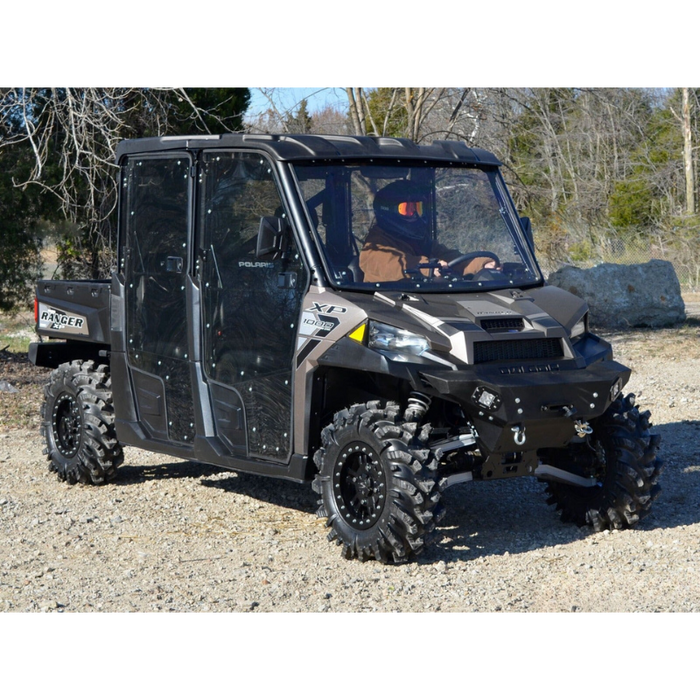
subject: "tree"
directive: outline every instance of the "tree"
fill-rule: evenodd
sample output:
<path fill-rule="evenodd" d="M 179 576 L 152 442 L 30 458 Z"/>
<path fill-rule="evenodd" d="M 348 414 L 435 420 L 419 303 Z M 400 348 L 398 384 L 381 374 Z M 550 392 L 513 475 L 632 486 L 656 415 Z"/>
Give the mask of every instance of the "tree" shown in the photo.
<path fill-rule="evenodd" d="M 370 92 L 365 103 L 369 114 L 373 115 L 371 121 L 378 133 L 376 135 L 396 137 L 403 137 L 407 134 L 408 120 L 407 112 L 402 107 L 399 98 L 401 93 L 399 88 L 379 88 Z"/>
<path fill-rule="evenodd" d="M 611 223 L 619 227 L 635 227 L 639 229 L 669 228 L 673 219 L 686 210 L 687 182 L 683 161 L 684 143 L 681 90 L 665 91 L 656 104 L 651 104 L 648 117 L 642 128 L 642 135 L 630 155 L 630 166 L 616 184 L 611 197 L 609 211 Z"/>
<path fill-rule="evenodd" d="M 106 276 L 114 261 L 114 221 L 117 168 L 114 161 L 117 144 L 123 139 L 146 136 L 235 130 L 241 127 L 243 114 L 248 105 L 249 93 L 245 88 L 218 89 L 62 88 L 12 88 L 0 91 L 1 119 L 8 134 L 3 149 L 11 144 L 31 154 L 32 166 L 24 179 L 14 179 L 14 184 L 22 189 L 30 188 L 53 195 L 63 217 L 74 224 L 79 234 L 63 239 L 59 245 L 59 261 L 65 275 L 96 278 Z"/>
<path fill-rule="evenodd" d="M 186 134 L 200 132 L 215 134 L 223 132 L 240 131 L 243 127 L 243 118 L 250 103 L 250 91 L 247 85 L 182 85 L 182 93 L 174 104 L 175 119 L 171 120 L 168 134 Z"/>
<path fill-rule="evenodd" d="M 12 180 L 27 163 L 22 163 L 22 154 L 18 148 L 0 149 L 0 311 L 8 312 L 20 308 L 25 308 L 30 304 L 33 297 L 32 283 L 38 275 L 40 266 L 39 245 L 35 232 L 36 225 L 39 214 L 37 201 L 32 199 L 27 192 L 14 187 Z"/>
<path fill-rule="evenodd" d="M 347 113 L 339 110 L 333 106 L 327 105 L 312 114 L 313 127 L 315 132 L 323 134 L 331 134 L 346 135 L 350 133 L 348 117 Z"/>
<path fill-rule="evenodd" d="M 286 124 L 286 130 L 290 133 L 307 134 L 313 132 L 313 121 L 308 111 L 308 103 L 306 99 L 302 99 L 296 112 L 293 116 L 289 117 Z"/>
<path fill-rule="evenodd" d="M 444 88 L 406 88 L 379 88 L 368 92 L 363 88 L 345 88 L 348 98 L 350 119 L 355 133 L 359 135 L 393 136 L 407 138 L 418 142 L 423 140 L 425 125 L 432 112 L 448 94 L 448 90 Z"/>
<path fill-rule="evenodd" d="M 272 88 L 255 88 L 266 100 L 269 105 L 268 109 L 248 116 L 244 129 L 250 133 L 312 133 L 349 133 L 346 123 L 346 115 L 327 103 L 322 109 L 311 114 L 309 110 L 310 98 L 325 93 L 326 99 L 331 98 L 335 101 L 337 97 L 335 88 L 321 88 L 309 91 L 306 97 L 299 100 L 297 91 L 292 89 Z"/>
<path fill-rule="evenodd" d="M 503 171 L 519 209 L 531 216 L 542 241 L 549 231 L 568 250 L 573 239 L 614 237 L 631 228 L 645 236 L 657 231 L 675 232 L 697 228 L 697 157 L 699 92 L 694 89 L 665 90 L 610 88 L 380 88 L 343 88 L 348 105 L 312 113 L 306 98 L 285 109 L 282 103 L 290 95 L 273 88 L 261 89 L 269 102 L 269 110 L 244 128 L 249 131 L 269 133 L 310 132 L 405 137 L 424 143 L 436 139 L 459 139 L 494 152 L 504 163 Z M 29 200 L 24 209 L 32 216 L 20 224 L 29 252 L 32 222 L 42 218 L 57 219 L 56 208 L 70 224 L 61 235 L 61 259 L 63 275 L 103 276 L 111 265 L 115 180 L 114 149 L 121 138 L 241 129 L 249 95 L 247 89 L 180 89 L 15 88 L 0 91 L 0 159 L 17 146 L 3 171 Z M 39 200 L 50 202 L 52 197 L 58 206 L 46 208 Z"/>
<path fill-rule="evenodd" d="M 693 155 L 693 143 L 691 121 L 691 107 L 690 92 L 689 88 L 682 88 L 682 109 L 681 120 L 684 143 L 684 148 L 683 155 L 686 185 L 686 213 L 690 215 L 695 214 L 695 185 Z"/>

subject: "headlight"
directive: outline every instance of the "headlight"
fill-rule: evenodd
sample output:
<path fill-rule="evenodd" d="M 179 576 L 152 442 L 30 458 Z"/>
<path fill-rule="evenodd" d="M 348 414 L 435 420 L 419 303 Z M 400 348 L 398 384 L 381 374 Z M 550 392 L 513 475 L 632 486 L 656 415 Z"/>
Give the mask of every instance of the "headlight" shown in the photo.
<path fill-rule="evenodd" d="M 429 343 L 425 337 L 382 323 L 370 321 L 369 326 L 369 337 L 368 346 L 373 349 L 386 351 L 399 354 L 403 353 L 413 355 L 420 355 L 429 349 Z"/>
<path fill-rule="evenodd" d="M 571 334 L 571 339 L 574 340 L 580 336 L 587 332 L 588 320 L 588 312 L 572 327 Z"/>

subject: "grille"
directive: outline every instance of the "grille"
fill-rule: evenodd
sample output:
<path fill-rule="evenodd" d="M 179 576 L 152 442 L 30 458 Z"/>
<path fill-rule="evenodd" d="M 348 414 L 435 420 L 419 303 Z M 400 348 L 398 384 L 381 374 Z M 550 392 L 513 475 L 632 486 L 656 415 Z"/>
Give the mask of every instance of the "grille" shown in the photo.
<path fill-rule="evenodd" d="M 487 331 L 497 331 L 522 330 L 524 327 L 523 319 L 518 317 L 509 318 L 494 318 L 481 320 L 481 327 Z"/>
<path fill-rule="evenodd" d="M 474 342 L 475 363 L 499 361 L 546 359 L 562 358 L 561 340 L 557 338 L 542 338 L 540 339 L 491 341 Z"/>

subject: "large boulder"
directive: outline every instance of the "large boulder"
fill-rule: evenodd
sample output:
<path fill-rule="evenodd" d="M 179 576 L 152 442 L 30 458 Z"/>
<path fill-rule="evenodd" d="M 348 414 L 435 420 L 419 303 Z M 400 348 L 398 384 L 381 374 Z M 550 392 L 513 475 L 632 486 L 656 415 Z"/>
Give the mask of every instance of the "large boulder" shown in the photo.
<path fill-rule="evenodd" d="M 684 303 L 680 293 L 680 284 L 671 262 L 653 259 L 647 263 L 631 265 L 604 263 L 589 269 L 582 269 L 572 266 L 566 266 L 551 274 L 548 280 L 549 284 L 562 288 L 586 300 L 590 308 L 590 319 L 592 324 L 612 328 L 639 326 L 654 327 L 668 326 L 684 321 L 686 317 Z"/>

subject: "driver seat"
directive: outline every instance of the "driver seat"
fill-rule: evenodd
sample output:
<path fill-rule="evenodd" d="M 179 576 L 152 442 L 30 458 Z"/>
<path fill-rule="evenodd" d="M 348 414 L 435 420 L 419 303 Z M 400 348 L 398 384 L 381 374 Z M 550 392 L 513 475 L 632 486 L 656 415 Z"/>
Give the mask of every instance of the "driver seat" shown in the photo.
<path fill-rule="evenodd" d="M 354 256 L 348 261 L 347 268 L 350 272 L 354 282 L 364 282 L 364 274 L 359 264 L 359 256 Z"/>

